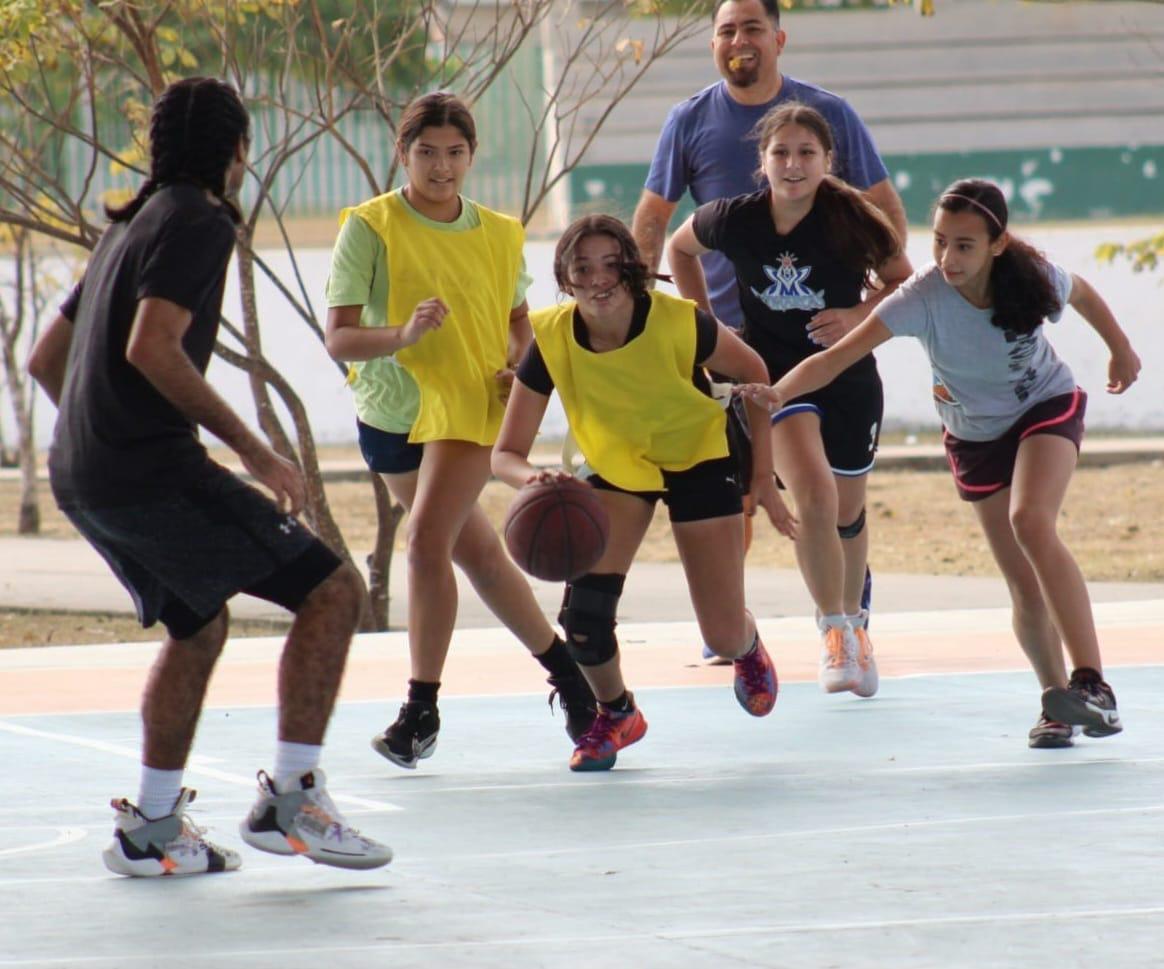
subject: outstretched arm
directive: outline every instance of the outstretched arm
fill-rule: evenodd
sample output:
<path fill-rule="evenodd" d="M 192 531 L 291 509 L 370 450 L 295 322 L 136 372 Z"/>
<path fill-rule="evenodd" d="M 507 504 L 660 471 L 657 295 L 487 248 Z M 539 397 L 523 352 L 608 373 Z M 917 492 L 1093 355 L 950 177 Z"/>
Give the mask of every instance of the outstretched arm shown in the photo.
<path fill-rule="evenodd" d="M 867 290 L 863 302 L 849 308 L 827 308 L 814 315 L 807 327 L 809 339 L 818 345 L 828 347 L 834 345 L 866 319 L 878 305 L 908 279 L 912 271 L 911 263 L 902 251 L 893 256 L 875 270 L 881 287 Z"/>
<path fill-rule="evenodd" d="M 1112 353 L 1109 362 L 1107 392 L 1115 394 L 1123 393 L 1136 381 L 1141 369 L 1141 362 L 1107 304 L 1094 288 L 1085 280 L 1073 273 L 1071 293 L 1068 302 L 1096 331 Z"/>
<path fill-rule="evenodd" d="M 764 406 L 771 412 L 777 411 L 788 401 L 829 384 L 842 372 L 893 336 L 892 332 L 874 313 L 831 348 L 808 357 L 772 386 L 761 384 L 748 384 L 736 388 L 736 392 Z"/>

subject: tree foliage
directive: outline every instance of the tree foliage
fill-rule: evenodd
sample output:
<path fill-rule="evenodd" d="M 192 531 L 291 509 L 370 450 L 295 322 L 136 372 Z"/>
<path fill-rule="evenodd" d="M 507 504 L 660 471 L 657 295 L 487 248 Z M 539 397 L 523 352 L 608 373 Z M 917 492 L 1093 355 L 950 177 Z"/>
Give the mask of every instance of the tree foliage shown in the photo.
<path fill-rule="evenodd" d="M 581 160 L 607 116 L 658 59 L 705 23 L 693 4 L 665 19 L 650 5 L 614 0 L 480 0 L 476 3 L 388 0 L 0 0 L 0 223 L 91 249 L 102 231 L 99 203 L 92 188 L 110 168 L 125 172 L 134 186 L 147 171 L 145 135 L 149 106 L 167 82 L 199 72 L 227 78 L 242 92 L 262 133 L 260 150 L 252 150 L 248 196 L 254 203 L 239 233 L 237 251 L 241 320 L 224 319 L 216 354 L 248 375 L 258 424 L 276 449 L 301 465 L 308 483 L 308 521 L 341 555 L 350 555 L 327 503 L 309 415 L 295 390 L 266 356 L 255 279 L 264 275 L 285 300 L 287 313 L 302 322 L 303 353 L 323 353 L 317 298 L 304 283 L 284 218 L 289 199 L 283 182 L 298 185 L 320 143 L 336 145 L 363 174 L 367 196 L 386 190 L 393 179 L 345 135 L 344 120 L 358 114 L 380 119 L 389 145 L 395 139 L 395 120 L 406 103 L 420 92 L 446 86 L 474 105 L 503 75 L 522 47 L 537 42 L 557 51 L 556 68 L 535 88 L 519 92 L 531 137 L 519 214 L 527 222 Z M 391 541 L 402 512 L 389 501 L 379 476 L 370 475 L 382 529 L 371 561 L 372 601 L 382 607 L 371 623 L 383 627 Z M 290 269 L 277 273 L 252 244 L 258 219 L 272 219 L 280 230 Z"/>

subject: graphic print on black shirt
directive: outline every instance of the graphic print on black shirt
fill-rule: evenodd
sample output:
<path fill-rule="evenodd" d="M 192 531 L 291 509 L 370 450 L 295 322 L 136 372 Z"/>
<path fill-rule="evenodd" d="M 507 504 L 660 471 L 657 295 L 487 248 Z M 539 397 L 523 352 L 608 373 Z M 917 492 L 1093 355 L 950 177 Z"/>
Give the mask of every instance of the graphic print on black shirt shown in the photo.
<path fill-rule="evenodd" d="M 752 194 L 714 201 L 697 209 L 693 221 L 694 234 L 702 246 L 722 252 L 733 263 L 744 319 L 744 339 L 764 357 L 772 380 L 777 380 L 802 360 L 823 349 L 808 338 L 807 325 L 815 314 L 826 308 L 849 308 L 861 302 L 864 275 L 842 264 L 830 242 L 818 204 L 785 236 L 775 231 L 767 188 Z M 876 380 L 876 366 L 870 354 L 842 373 L 833 384 Z"/>

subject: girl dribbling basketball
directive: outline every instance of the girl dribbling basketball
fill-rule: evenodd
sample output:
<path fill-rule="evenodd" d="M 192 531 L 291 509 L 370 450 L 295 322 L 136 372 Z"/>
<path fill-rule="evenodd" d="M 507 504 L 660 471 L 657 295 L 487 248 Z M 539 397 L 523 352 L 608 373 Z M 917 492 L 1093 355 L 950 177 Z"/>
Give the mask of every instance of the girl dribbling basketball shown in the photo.
<path fill-rule="evenodd" d="M 513 486 L 570 476 L 563 470 L 537 470 L 527 458 L 553 391 L 558 390 L 571 431 L 586 462 L 583 477 L 594 487 L 611 523 L 603 556 L 590 572 L 567 584 L 561 616 L 568 646 L 600 701 L 593 725 L 577 742 L 569 767 L 577 772 L 612 768 L 619 750 L 640 740 L 648 727 L 623 679 L 614 624 L 624 581 L 660 500 L 666 504 L 701 632 L 710 648 L 734 662 L 736 699 L 754 717 L 769 714 L 776 700 L 777 675 L 744 602 L 742 501 L 736 461 L 729 453 L 724 409 L 710 395 L 703 366 L 740 380 L 766 373 L 761 359 L 730 331 L 688 301 L 647 290 L 648 272 L 628 229 L 614 217 L 594 214 L 573 222 L 559 241 L 554 258 L 555 279 L 571 300 L 531 315 L 535 341 L 521 361 L 492 459 L 493 473 Z M 755 445 L 751 492 L 779 529 L 790 534 L 794 526 L 774 487 L 769 444 L 764 439 Z"/>

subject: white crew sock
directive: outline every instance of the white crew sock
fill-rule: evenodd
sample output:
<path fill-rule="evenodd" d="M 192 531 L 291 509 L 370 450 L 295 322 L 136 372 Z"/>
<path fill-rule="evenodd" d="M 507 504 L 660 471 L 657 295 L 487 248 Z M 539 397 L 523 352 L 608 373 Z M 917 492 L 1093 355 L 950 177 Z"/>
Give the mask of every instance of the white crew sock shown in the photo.
<path fill-rule="evenodd" d="M 321 758 L 322 746 L 282 741 L 277 741 L 274 771 L 274 779 L 276 790 L 281 793 L 287 790 L 298 789 L 299 778 L 304 774 L 317 768 Z"/>
<path fill-rule="evenodd" d="M 843 613 L 833 614 L 822 615 L 818 621 L 818 626 L 822 632 L 830 628 L 843 628 L 849 620 L 847 616 Z"/>
<path fill-rule="evenodd" d="M 141 768 L 140 785 L 137 806 L 140 812 L 147 818 L 154 820 L 170 815 L 179 796 L 182 787 L 183 769 L 165 770 L 152 768 L 143 764 Z"/>

